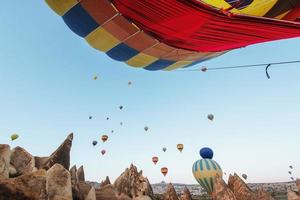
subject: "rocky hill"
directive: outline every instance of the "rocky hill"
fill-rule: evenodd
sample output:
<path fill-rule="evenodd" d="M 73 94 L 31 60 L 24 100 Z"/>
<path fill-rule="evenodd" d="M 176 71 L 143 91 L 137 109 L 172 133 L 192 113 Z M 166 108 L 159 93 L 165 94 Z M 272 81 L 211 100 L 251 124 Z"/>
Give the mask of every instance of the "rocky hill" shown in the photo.
<path fill-rule="evenodd" d="M 9 145 L 4 144 L 0 144 L 0 200 L 152 200 L 191 200 L 196 198 L 190 191 L 189 188 L 183 185 L 179 192 L 171 183 L 165 186 L 163 194 L 154 194 L 152 187 L 146 177 L 144 177 L 142 171 L 138 171 L 137 167 L 131 164 L 112 184 L 108 177 L 100 183 L 89 182 L 85 180 L 85 174 L 83 166 L 78 168 L 74 166 L 70 168 L 70 152 L 74 134 L 70 134 L 60 146 L 50 156 L 44 157 L 33 156 L 24 149 L 20 147 L 11 149 Z M 210 198 L 208 195 L 201 196 L 197 196 L 197 199 L 228 200 L 275 200 L 272 196 L 261 187 L 257 190 L 251 189 L 240 177 L 236 175 L 231 175 L 227 184 L 220 178 L 216 178 L 214 192 Z M 298 180 L 294 188 L 287 187 L 287 195 L 289 200 L 300 200 L 299 192 L 300 186 L 300 181 Z"/>

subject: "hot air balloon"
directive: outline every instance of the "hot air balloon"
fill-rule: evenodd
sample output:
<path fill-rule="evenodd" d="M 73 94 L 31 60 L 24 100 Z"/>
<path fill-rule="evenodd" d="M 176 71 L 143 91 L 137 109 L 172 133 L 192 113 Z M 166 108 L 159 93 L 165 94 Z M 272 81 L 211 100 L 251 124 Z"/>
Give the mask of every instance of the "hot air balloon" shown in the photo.
<path fill-rule="evenodd" d="M 149 129 L 146 125 L 144 128 L 145 131 L 148 131 Z"/>
<path fill-rule="evenodd" d="M 123 106 L 119 106 L 119 109 L 122 110 L 123 108 Z"/>
<path fill-rule="evenodd" d="M 72 0 L 64 1 L 46 0 L 47 4 L 60 16 L 71 30 L 86 41 L 91 47 L 104 52 L 112 59 L 123 62 L 136 68 L 143 68 L 147 70 L 164 70 L 168 71 L 176 69 L 189 67 L 221 55 L 230 50 L 239 48 L 254 44 L 276 40 L 296 37 L 300 37 L 300 23 L 290 22 L 285 20 L 296 21 L 300 15 L 299 5 L 286 0 L 270 0 L 262 3 L 258 0 L 247 0 L 243 1 L 221 0 L 184 1 L 168 0 L 142 0 L 84 0 L 80 1 Z"/>
<path fill-rule="evenodd" d="M 121 127 L 123 124 L 123 122 L 120 122 Z"/>
<path fill-rule="evenodd" d="M 94 76 L 93 79 L 96 80 L 98 79 L 98 76 Z"/>
<path fill-rule="evenodd" d="M 168 148 L 164 147 L 162 148 L 163 152 L 166 152 L 168 150 L 166 149 Z"/>
<path fill-rule="evenodd" d="M 106 135 L 102 135 L 101 139 L 102 139 L 103 142 L 106 142 L 108 140 L 108 136 Z"/>
<path fill-rule="evenodd" d="M 89 119 L 92 119 L 92 116 L 89 116 Z"/>
<path fill-rule="evenodd" d="M 162 167 L 161 169 L 161 173 L 165 176 L 166 176 L 168 172 L 168 168 L 166 167 Z"/>
<path fill-rule="evenodd" d="M 128 85 L 131 85 L 133 83 L 130 81 L 129 80 Z"/>
<path fill-rule="evenodd" d="M 287 172 L 290 174 L 292 174 L 292 172 L 290 171 Z"/>
<path fill-rule="evenodd" d="M 153 157 L 152 158 L 152 162 L 156 165 L 159 159 L 159 158 L 155 156 Z"/>
<path fill-rule="evenodd" d="M 247 179 L 247 175 L 246 174 L 242 174 L 242 176 L 246 181 Z"/>
<path fill-rule="evenodd" d="M 184 145 L 182 144 L 177 144 L 177 148 L 181 153 L 183 151 Z"/>
<path fill-rule="evenodd" d="M 211 194 L 213 190 L 213 186 L 214 180 L 216 177 L 217 176 L 222 177 L 223 173 L 221 168 L 219 164 L 215 161 L 212 159 L 210 155 L 213 155 L 213 152 L 210 148 L 211 153 L 207 154 L 200 154 L 203 156 L 202 159 L 198 160 L 193 164 L 192 171 L 195 178 L 198 183 L 210 194 Z M 207 148 L 205 152 L 209 151 L 207 150 Z"/>
<path fill-rule="evenodd" d="M 205 72 L 209 69 L 206 67 L 202 67 L 201 70 L 203 72 Z"/>
<path fill-rule="evenodd" d="M 103 156 L 106 152 L 106 150 L 102 150 L 101 153 Z"/>
<path fill-rule="evenodd" d="M 214 119 L 214 115 L 212 114 L 208 114 L 207 117 L 209 120 L 213 121 Z"/>
<path fill-rule="evenodd" d="M 96 146 L 98 142 L 96 141 L 94 141 L 92 142 L 93 146 Z"/>
<path fill-rule="evenodd" d="M 16 139 L 20 136 L 18 134 L 12 134 L 11 137 L 11 141 L 17 140 Z"/>
<path fill-rule="evenodd" d="M 294 180 L 293 176 L 292 178 L 291 176 L 291 180 Z"/>
<path fill-rule="evenodd" d="M 114 130 L 111 130 L 111 133 L 114 133 Z"/>
<path fill-rule="evenodd" d="M 291 169 L 293 169 L 293 166 L 291 165 L 288 167 Z"/>
<path fill-rule="evenodd" d="M 107 117 L 106 120 L 109 120 L 109 117 Z"/>

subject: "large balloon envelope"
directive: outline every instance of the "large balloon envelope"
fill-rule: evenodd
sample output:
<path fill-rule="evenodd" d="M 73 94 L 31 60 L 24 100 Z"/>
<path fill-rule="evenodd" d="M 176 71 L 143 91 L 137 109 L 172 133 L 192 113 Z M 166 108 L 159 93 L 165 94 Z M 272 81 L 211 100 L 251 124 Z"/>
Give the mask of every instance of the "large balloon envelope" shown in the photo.
<path fill-rule="evenodd" d="M 209 157 L 202 157 L 202 159 L 198 160 L 193 164 L 192 171 L 195 178 L 198 183 L 210 194 L 212 193 L 213 189 L 214 180 L 216 177 L 217 176 L 222 177 L 223 173 L 221 168 L 219 164 L 215 161 L 213 160 Z"/>
<path fill-rule="evenodd" d="M 48 4 L 57 14 L 61 16 L 68 27 L 75 33 L 84 39 L 91 47 L 104 52 L 112 59 L 123 62 L 131 66 L 148 70 L 171 70 L 188 67 L 221 55 L 230 50 L 258 43 L 300 36 L 300 23 L 292 23 L 287 21 L 273 20 L 265 18 L 240 15 L 236 16 L 226 15 L 229 12 L 276 18 L 280 17 L 286 20 L 295 20 L 300 16 L 297 4 L 293 4 L 289 1 L 275 0 L 262 4 L 260 0 L 247 0 L 235 8 L 231 0 L 204 0 L 204 2 L 196 0 L 187 0 L 181 1 L 173 0 L 81 0 L 45 0 Z M 224 9 L 234 7 L 229 11 L 224 13 Z"/>

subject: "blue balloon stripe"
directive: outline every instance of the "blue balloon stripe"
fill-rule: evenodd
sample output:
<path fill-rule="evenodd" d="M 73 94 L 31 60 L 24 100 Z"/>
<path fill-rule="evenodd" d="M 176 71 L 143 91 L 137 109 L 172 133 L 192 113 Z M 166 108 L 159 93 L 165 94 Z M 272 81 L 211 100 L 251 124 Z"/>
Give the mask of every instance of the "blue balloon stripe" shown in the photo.
<path fill-rule="evenodd" d="M 197 170 L 197 165 L 198 161 L 196 161 L 193 166 L 193 172 L 194 174 Z"/>
<path fill-rule="evenodd" d="M 209 160 L 209 162 L 210 162 L 214 169 L 215 170 L 217 170 L 217 166 L 216 166 L 214 161 L 213 160 Z"/>
<path fill-rule="evenodd" d="M 203 160 L 201 159 L 199 164 L 200 168 L 200 171 L 203 171 Z"/>
<path fill-rule="evenodd" d="M 208 159 L 204 159 L 207 170 L 210 170 L 211 168 L 209 164 Z"/>

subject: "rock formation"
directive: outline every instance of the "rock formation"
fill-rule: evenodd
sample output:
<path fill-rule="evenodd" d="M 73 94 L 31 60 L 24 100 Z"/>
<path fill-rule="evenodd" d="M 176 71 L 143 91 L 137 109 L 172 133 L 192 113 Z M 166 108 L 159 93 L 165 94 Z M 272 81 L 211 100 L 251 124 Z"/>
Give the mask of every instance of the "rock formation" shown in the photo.
<path fill-rule="evenodd" d="M 237 200 L 234 194 L 228 187 L 224 181 L 221 177 L 216 177 L 214 184 L 214 189 L 212 195 L 213 200 Z"/>
<path fill-rule="evenodd" d="M 58 148 L 57 150 L 52 153 L 49 157 L 35 157 L 36 163 L 36 167 L 39 169 L 46 169 L 46 170 L 50 169 L 53 165 L 57 163 L 61 165 L 66 169 L 69 170 L 70 164 L 70 152 L 72 144 L 73 137 L 73 133 L 72 132 Z"/>
<path fill-rule="evenodd" d="M 1 179 L 0 182 L 0 199 L 5 199 L 32 200 L 48 200 L 48 196 L 46 188 L 46 171 L 44 170 L 40 170 L 27 174 L 15 178 L 5 179 Z"/>
<path fill-rule="evenodd" d="M 147 178 L 143 177 L 143 175 L 142 171 L 138 172 L 136 167 L 132 164 L 131 164 L 130 168 L 127 168 L 114 183 L 114 187 L 116 190 L 118 195 L 124 194 L 131 198 L 134 198 L 142 196 L 149 196 L 151 199 L 153 196 L 153 192 L 150 184 Z"/>
<path fill-rule="evenodd" d="M 192 200 L 192 197 L 190 192 L 186 186 L 185 186 L 182 196 L 181 195 L 181 200 Z"/>
<path fill-rule="evenodd" d="M 70 163 L 70 152 L 73 138 L 73 134 L 70 134 L 62 144 L 48 157 L 34 157 L 24 149 L 18 146 L 11 151 L 9 145 L 0 145 L 0 200 L 16 199 L 21 200 L 72 200 L 72 185 L 70 172 L 68 171 Z M 75 181 L 78 188 L 78 192 L 83 196 L 77 200 L 96 200 L 95 192 L 91 186 L 84 182 L 84 174 L 82 166 L 80 170 L 75 172 Z M 77 176 L 81 177 L 78 180 Z"/>
<path fill-rule="evenodd" d="M 288 200 L 300 200 L 300 196 L 298 196 L 296 192 L 295 192 L 290 189 L 289 188 L 287 192 Z"/>
<path fill-rule="evenodd" d="M 47 172 L 47 187 L 49 200 L 63 199 L 66 200 L 72 200 L 71 178 L 69 171 L 68 171 L 61 165 L 57 163 L 51 167 Z"/>
<path fill-rule="evenodd" d="M 241 178 L 236 174 L 232 175 L 234 176 L 230 175 L 228 182 L 228 185 L 229 189 L 233 192 L 237 200 L 256 200 L 255 195 Z"/>
<path fill-rule="evenodd" d="M 27 173 L 31 173 L 34 170 L 35 166 L 35 161 L 33 156 L 24 149 L 20 147 L 17 147 L 13 149 L 11 153 L 10 162 L 12 168 L 15 169 L 14 173 L 11 172 L 10 175 L 12 177 L 22 175 Z"/>
<path fill-rule="evenodd" d="M 173 185 L 170 183 L 169 183 L 167 187 L 167 189 L 165 193 L 164 194 L 164 200 L 179 200 L 179 199 Z"/>
<path fill-rule="evenodd" d="M 85 181 L 85 176 L 83 166 L 81 166 L 77 171 L 77 177 L 79 181 Z"/>
<path fill-rule="evenodd" d="M 115 189 L 114 189 L 113 185 L 109 184 L 110 185 L 106 185 L 98 189 L 96 189 L 96 199 L 99 200 L 118 200 Z"/>
<path fill-rule="evenodd" d="M 106 176 L 106 179 L 100 183 L 100 187 L 104 187 L 103 186 L 111 184 L 110 180 L 108 176 Z"/>
<path fill-rule="evenodd" d="M 263 188 L 259 188 L 256 194 L 255 195 L 255 199 L 258 200 L 274 200 L 274 199 L 270 194 L 263 190 Z"/>
<path fill-rule="evenodd" d="M 288 198 L 288 200 L 300 200 L 300 179 L 297 179 L 296 181 L 296 185 L 298 189 L 298 192 L 291 190 L 293 189 L 288 188 L 287 194 Z"/>
<path fill-rule="evenodd" d="M 5 144 L 1 144 L 0 147 L 0 178 L 7 178 L 9 177 L 10 165 L 10 154 L 11 154 L 10 150 L 10 146 Z"/>

